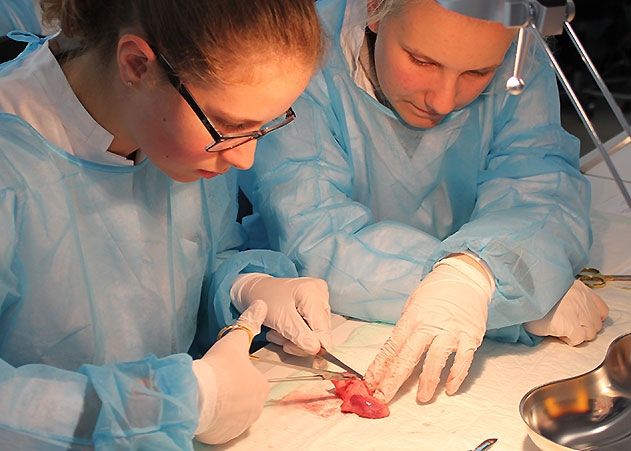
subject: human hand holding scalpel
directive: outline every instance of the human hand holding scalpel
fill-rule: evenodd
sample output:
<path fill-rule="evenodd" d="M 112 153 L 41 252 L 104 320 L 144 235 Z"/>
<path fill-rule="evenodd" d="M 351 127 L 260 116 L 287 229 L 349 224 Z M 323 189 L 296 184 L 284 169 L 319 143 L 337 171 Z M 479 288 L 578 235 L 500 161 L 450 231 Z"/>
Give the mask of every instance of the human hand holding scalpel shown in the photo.
<path fill-rule="evenodd" d="M 328 287 L 324 280 L 311 277 L 287 278 L 278 278 L 258 273 L 249 273 L 238 276 L 232 286 L 230 293 L 233 304 L 241 313 L 257 299 L 261 299 L 267 304 L 268 312 L 263 324 L 273 329 L 266 336 L 267 340 L 283 347 L 284 351 L 296 355 L 316 355 L 323 348 L 328 349 L 332 346 L 331 329 L 331 316 Z"/>

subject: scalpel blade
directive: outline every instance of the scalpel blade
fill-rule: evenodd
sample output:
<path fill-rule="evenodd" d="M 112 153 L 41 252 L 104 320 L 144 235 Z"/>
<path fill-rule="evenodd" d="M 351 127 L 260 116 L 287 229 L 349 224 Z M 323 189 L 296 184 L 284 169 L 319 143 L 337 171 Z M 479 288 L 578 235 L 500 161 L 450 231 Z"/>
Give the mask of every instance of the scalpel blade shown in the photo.
<path fill-rule="evenodd" d="M 316 355 L 321 357 L 327 361 L 343 369 L 354 376 L 361 380 L 365 379 L 363 375 L 340 360 L 331 354 L 324 348 L 322 347 Z"/>

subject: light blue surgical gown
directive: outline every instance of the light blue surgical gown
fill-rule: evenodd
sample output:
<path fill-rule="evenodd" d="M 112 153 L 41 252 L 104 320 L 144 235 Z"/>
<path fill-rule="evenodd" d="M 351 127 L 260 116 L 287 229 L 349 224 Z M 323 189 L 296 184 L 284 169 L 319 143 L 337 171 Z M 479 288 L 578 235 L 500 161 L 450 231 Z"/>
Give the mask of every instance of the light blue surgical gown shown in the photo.
<path fill-rule="evenodd" d="M 48 142 L 24 120 L 12 114 L 0 113 L 0 350 L 0 449 L 130 449 L 173 450 L 190 449 L 198 419 L 197 384 L 187 352 L 198 330 L 199 350 L 209 347 L 219 327 L 233 322 L 236 313 L 230 309 L 229 288 L 238 272 L 259 271 L 281 276 L 295 276 L 295 266 L 285 257 L 270 251 L 236 252 L 245 237 L 236 221 L 236 173 L 184 185 L 171 180 L 147 160 L 135 166 L 117 166 L 91 162 L 70 154 Z M 10 74 L 19 60 L 0 66 L 0 79 Z M 28 58 L 44 41 L 34 41 L 20 58 Z"/>
<path fill-rule="evenodd" d="M 40 1 L 32 0 L 4 0 L 0 2 L 0 36 L 6 34 L 11 31 L 16 30 L 28 31 L 34 33 L 41 33 L 41 26 L 36 11 Z"/>
<path fill-rule="evenodd" d="M 579 142 L 560 127 L 558 94 L 555 77 L 540 51 L 529 60 L 525 92 L 520 96 L 508 95 L 503 87 L 512 69 L 514 49 L 510 51 L 488 88 L 474 102 L 446 117 L 437 127 L 421 130 L 408 127 L 395 114 L 358 86 L 351 75 L 356 62 L 344 55 L 342 37 L 351 55 L 357 55 L 364 36 L 365 0 L 319 0 L 318 9 L 331 38 L 329 58 L 294 107 L 297 117 L 293 125 L 274 132 L 259 148 L 253 170 L 241 175 L 240 182 L 256 213 L 244 222 L 254 233 L 266 230 L 268 245 L 291 256 L 302 274 L 327 279 L 333 312 L 367 320 L 395 323 L 409 294 L 438 260 L 453 252 L 471 251 L 484 260 L 494 275 L 497 288 L 490 304 L 487 335 L 501 340 L 531 344 L 537 340 L 526 333 L 520 324 L 544 316 L 566 291 L 578 269 L 586 262 L 591 241 L 589 218 L 590 186 L 579 170 Z"/>

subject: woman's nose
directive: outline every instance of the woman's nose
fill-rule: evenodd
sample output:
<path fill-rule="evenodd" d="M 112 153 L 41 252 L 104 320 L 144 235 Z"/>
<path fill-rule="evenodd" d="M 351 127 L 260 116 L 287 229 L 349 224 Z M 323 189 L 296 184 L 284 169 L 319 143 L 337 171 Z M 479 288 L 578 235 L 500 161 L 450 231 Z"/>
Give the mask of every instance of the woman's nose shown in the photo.
<path fill-rule="evenodd" d="M 457 77 L 445 75 L 438 81 L 426 96 L 428 107 L 435 113 L 441 115 L 446 115 L 452 112 L 456 108 Z"/>
<path fill-rule="evenodd" d="M 257 140 L 252 140 L 248 142 L 228 150 L 225 150 L 222 154 L 224 161 L 237 169 L 246 170 L 252 167 L 254 160 L 254 158 Z"/>

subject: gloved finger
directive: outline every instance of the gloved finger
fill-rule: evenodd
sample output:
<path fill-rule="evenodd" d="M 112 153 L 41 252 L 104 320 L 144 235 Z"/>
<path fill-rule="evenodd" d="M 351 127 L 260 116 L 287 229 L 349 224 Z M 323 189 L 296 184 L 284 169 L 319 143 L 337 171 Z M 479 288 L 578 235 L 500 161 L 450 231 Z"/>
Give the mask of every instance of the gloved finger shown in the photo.
<path fill-rule="evenodd" d="M 415 331 L 404 344 L 399 351 L 389 363 L 380 383 L 375 391 L 374 396 L 387 402 L 391 400 L 403 384 L 409 377 L 428 348 L 433 338 L 433 336 L 421 331 Z"/>
<path fill-rule="evenodd" d="M 374 392 L 381 382 L 388 368 L 390 362 L 398 352 L 398 347 L 391 337 L 389 337 L 379 351 L 369 366 L 365 374 L 365 381 L 370 389 Z"/>
<path fill-rule="evenodd" d="M 462 338 L 458 346 L 450 372 L 445 385 L 445 390 L 448 395 L 452 395 L 457 392 L 465 378 L 468 374 L 477 346 L 468 340 Z"/>
<path fill-rule="evenodd" d="M 284 351 L 290 354 L 298 356 L 307 356 L 311 355 L 294 344 L 290 341 L 286 339 L 280 334 L 274 330 L 270 330 L 266 335 L 267 341 L 271 342 L 280 346 L 282 346 Z"/>
<path fill-rule="evenodd" d="M 597 314 L 597 316 L 600 321 L 597 325 L 599 330 L 601 329 L 602 323 L 608 315 L 609 309 L 606 303 L 598 295 L 594 293 L 591 289 L 587 288 L 591 293 L 590 299 L 592 303 L 593 307 Z"/>
<path fill-rule="evenodd" d="M 401 348 L 408 340 L 415 329 L 416 323 L 413 310 L 414 304 L 406 306 L 411 312 L 405 311 L 397 322 L 396 326 L 394 327 L 391 335 L 386 341 L 369 367 L 365 375 L 365 381 L 371 390 L 376 391 L 383 380 L 389 368 L 392 361 L 397 358 Z"/>
<path fill-rule="evenodd" d="M 581 323 L 582 326 L 587 322 L 585 334 L 585 340 L 592 340 L 602 328 L 602 324 L 608 313 L 608 307 L 600 297 L 591 289 L 586 286 L 580 281 L 575 281 L 573 288 L 579 288 L 584 297 L 584 302 L 583 306 L 586 318 Z"/>
<path fill-rule="evenodd" d="M 583 341 L 589 341 L 595 338 L 598 333 L 602 327 L 602 322 L 603 322 L 597 309 L 595 303 L 587 305 L 585 310 L 587 310 L 584 314 L 585 318 L 583 320 L 580 324 L 583 334 Z M 589 303 L 592 300 L 588 300 Z"/>
<path fill-rule="evenodd" d="M 321 346 L 322 347 L 328 350 L 332 348 L 333 346 L 332 334 L 329 330 L 329 332 L 320 332 L 316 333 L 316 335 L 320 342 Z"/>
<path fill-rule="evenodd" d="M 595 300 L 598 312 L 602 321 L 604 321 L 607 317 L 609 313 L 609 309 L 607 304 L 598 296 L 596 296 L 596 300 Z"/>
<path fill-rule="evenodd" d="M 254 337 L 261 332 L 261 327 L 267 315 L 267 305 L 264 301 L 259 299 L 254 301 L 241 315 L 236 322 L 236 324 L 245 327 L 251 331 Z"/>
<path fill-rule="evenodd" d="M 576 346 L 584 342 L 584 340 L 581 335 L 579 339 L 579 336 L 575 334 L 574 335 L 562 336 L 558 337 L 559 339 L 565 343 L 570 346 Z"/>
<path fill-rule="evenodd" d="M 579 291 L 584 297 L 594 305 L 596 310 L 597 310 L 602 322 L 608 316 L 609 310 L 607 305 L 594 291 L 594 290 L 588 287 L 580 280 L 575 280 L 571 289 Z"/>
<path fill-rule="evenodd" d="M 577 327 L 573 326 L 569 326 L 564 335 L 557 336 L 562 341 L 571 346 L 576 346 L 582 343 L 585 339 L 584 330 L 579 326 Z"/>
<path fill-rule="evenodd" d="M 319 351 L 321 346 L 318 337 L 310 328 L 296 309 L 290 309 L 286 311 L 275 322 L 268 325 L 277 331 L 285 338 L 304 350 L 311 355 L 315 355 Z"/>
<path fill-rule="evenodd" d="M 585 326 L 580 326 L 583 330 L 583 338 L 582 342 L 589 341 L 593 340 L 596 336 L 598 332 L 599 329 L 595 328 L 590 324 L 591 325 Z"/>
<path fill-rule="evenodd" d="M 556 328 L 559 332 L 556 334 L 560 340 L 571 346 L 576 346 L 585 341 L 586 330 L 584 326 L 586 323 L 585 313 L 581 312 L 581 308 L 574 309 L 574 315 L 570 318 L 564 317 L 560 317 L 557 323 Z M 573 285 L 572 289 L 576 289 L 576 285 Z M 586 293 L 582 293 L 583 296 Z"/>
<path fill-rule="evenodd" d="M 309 356 L 313 356 L 314 354 L 306 351 L 303 349 L 299 347 L 290 341 L 285 341 L 287 342 L 283 344 L 283 349 L 286 353 L 302 357 Z"/>
<path fill-rule="evenodd" d="M 289 341 L 284 338 L 284 337 L 277 332 L 273 330 L 271 330 L 267 332 L 266 336 L 266 340 L 277 345 L 282 346 L 287 342 Z"/>
<path fill-rule="evenodd" d="M 329 303 L 329 297 L 328 286 L 324 280 L 315 278 L 305 278 L 301 280 L 300 288 L 296 293 L 296 309 L 314 332 L 318 338 L 330 339 L 331 331 L 331 313 Z M 321 343 L 325 348 L 330 347 L 330 341 L 326 343 Z"/>
<path fill-rule="evenodd" d="M 432 399 L 440 380 L 441 373 L 449 357 L 457 348 L 457 338 L 450 334 L 444 334 L 436 337 L 431 344 L 427 353 L 419 379 L 417 393 L 417 402 L 426 402 Z"/>
<path fill-rule="evenodd" d="M 601 317 L 595 302 L 589 307 L 589 325 L 586 329 L 585 338 L 588 341 L 593 339 L 598 333 L 601 330 L 603 321 Z"/>
<path fill-rule="evenodd" d="M 582 295 L 583 297 L 577 311 L 577 323 L 582 334 L 580 343 L 578 340 L 578 333 L 576 338 L 573 338 L 572 342 L 577 344 L 591 340 L 595 337 L 602 327 L 602 320 L 598 309 L 597 302 L 600 299 L 590 289 L 584 286 Z"/>

